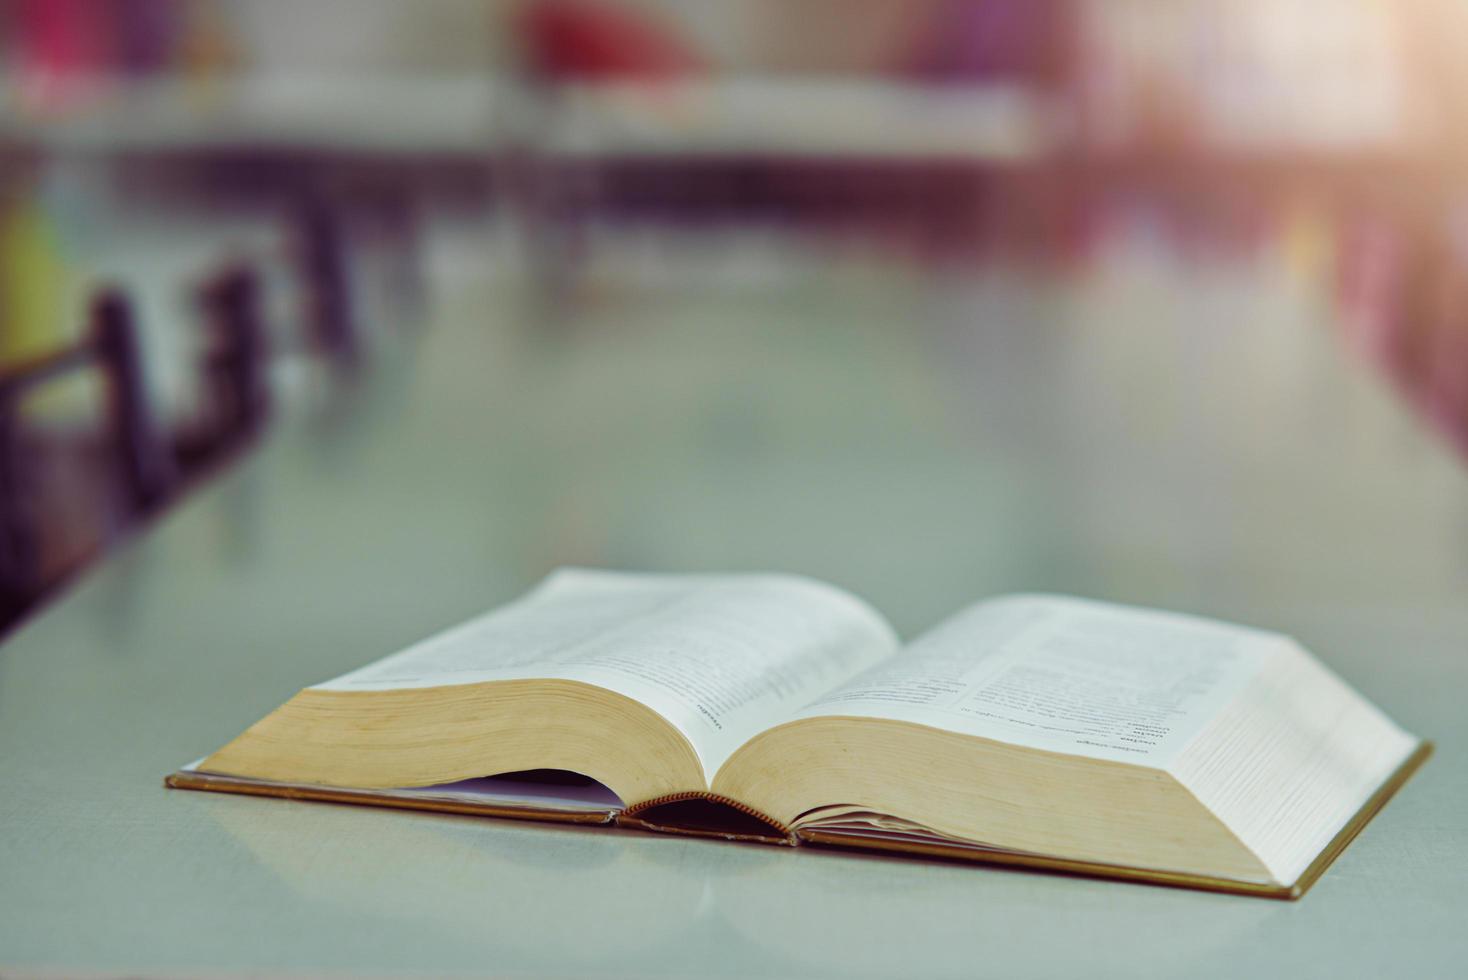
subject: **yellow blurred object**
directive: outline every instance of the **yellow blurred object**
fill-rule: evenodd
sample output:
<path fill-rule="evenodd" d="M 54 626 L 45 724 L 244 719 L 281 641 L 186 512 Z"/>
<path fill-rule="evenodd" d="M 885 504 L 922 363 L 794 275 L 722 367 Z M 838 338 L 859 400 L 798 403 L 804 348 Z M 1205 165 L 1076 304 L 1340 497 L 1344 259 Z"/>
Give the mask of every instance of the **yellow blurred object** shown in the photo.
<path fill-rule="evenodd" d="M 197 84 L 206 83 L 215 84 L 221 82 L 228 73 L 240 69 L 243 59 L 233 35 L 227 13 L 215 2 L 190 4 L 183 16 L 184 31 L 176 53 L 176 68 L 181 75 Z"/>
<path fill-rule="evenodd" d="M 74 332 L 66 317 L 64 308 L 71 278 L 57 238 L 41 205 L 32 194 L 23 192 L 0 200 L 0 367 L 52 351 L 70 342 Z"/>
<path fill-rule="evenodd" d="M 84 324 L 76 303 L 81 278 L 67 258 L 55 225 L 31 183 L 22 181 L 19 192 L 0 199 L 0 370 L 58 351 L 76 343 Z M 31 420 L 63 425 L 97 416 L 99 393 L 95 372 L 74 372 L 52 380 L 27 396 L 22 410 Z"/>
<path fill-rule="evenodd" d="M 1336 231 L 1330 212 L 1317 202 L 1300 200 L 1287 207 L 1281 221 L 1281 255 L 1284 265 L 1291 277 L 1308 284 L 1317 285 L 1327 281 L 1336 260 Z"/>

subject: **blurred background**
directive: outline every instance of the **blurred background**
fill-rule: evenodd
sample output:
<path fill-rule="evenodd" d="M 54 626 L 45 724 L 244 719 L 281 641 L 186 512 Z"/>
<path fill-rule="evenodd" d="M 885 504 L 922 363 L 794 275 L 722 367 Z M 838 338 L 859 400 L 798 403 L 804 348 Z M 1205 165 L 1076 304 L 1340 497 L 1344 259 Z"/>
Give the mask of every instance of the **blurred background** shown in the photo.
<path fill-rule="evenodd" d="M 1285 590 L 1343 603 L 1372 592 L 1457 592 L 1468 576 L 1468 21 L 1468 5 L 1450 0 L 349 0 L 0 0 L 0 624 L 13 625 L 97 558 L 263 451 L 192 561 L 229 565 L 289 531 L 302 576 L 338 577 L 343 565 L 442 553 L 441 595 L 498 594 L 476 570 L 519 583 L 564 562 L 655 568 L 792 568 L 857 587 L 909 629 L 987 591 L 1050 588 L 1229 611 Z"/>

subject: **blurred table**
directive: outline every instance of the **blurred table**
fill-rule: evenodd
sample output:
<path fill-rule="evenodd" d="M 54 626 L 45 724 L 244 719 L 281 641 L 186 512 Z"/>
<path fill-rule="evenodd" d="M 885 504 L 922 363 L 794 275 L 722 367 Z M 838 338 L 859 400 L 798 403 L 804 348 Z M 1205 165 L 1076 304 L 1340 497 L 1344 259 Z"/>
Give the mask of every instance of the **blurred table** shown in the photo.
<path fill-rule="evenodd" d="M 739 76 L 688 82 L 563 84 L 554 85 L 548 120 L 532 123 L 522 118 L 535 95 L 505 76 L 468 74 L 384 79 L 371 77 L 248 76 L 190 81 L 113 82 L 82 91 L 65 107 L 27 109 L 17 97 L 0 95 L 0 147 L 77 154 L 194 154 L 235 151 L 256 155 L 284 151 L 486 160 L 514 137 L 531 138 L 541 153 L 554 156 L 626 158 L 728 155 L 791 158 L 846 156 L 1016 163 L 1050 152 L 1056 140 L 1056 123 L 1043 101 L 1018 87 L 992 84 L 953 88 L 840 78 Z"/>
<path fill-rule="evenodd" d="M 702 280 L 691 272 L 663 285 L 607 278 L 558 311 L 469 260 L 442 271 L 432 327 L 407 338 L 356 386 L 309 387 L 259 452 L 101 565 L 0 648 L 0 968 L 56 975 L 433 974 L 669 976 L 1452 976 L 1465 962 L 1468 780 L 1468 474 L 1335 339 L 1315 293 L 1260 266 L 1220 261 L 1192 270 L 1122 259 L 1086 272 L 995 268 L 934 280 L 866 258 L 802 258 L 759 243 Z M 982 868 L 165 791 L 162 774 L 216 747 L 295 692 L 517 595 L 558 563 L 661 569 L 790 569 L 829 579 L 869 597 L 908 636 L 977 596 L 1044 588 L 1192 610 L 1291 631 L 1439 753 L 1299 904 Z"/>
<path fill-rule="evenodd" d="M 170 80 L 98 84 L 93 92 L 80 92 L 65 107 L 26 110 L 14 96 L 0 100 L 0 143 L 52 152 L 79 153 L 199 153 L 215 150 L 240 150 L 253 153 L 287 150 L 394 154 L 484 155 L 497 136 L 495 108 L 504 95 L 501 80 L 485 75 L 451 75 L 409 79 L 267 77 L 205 79 L 189 82 Z"/>

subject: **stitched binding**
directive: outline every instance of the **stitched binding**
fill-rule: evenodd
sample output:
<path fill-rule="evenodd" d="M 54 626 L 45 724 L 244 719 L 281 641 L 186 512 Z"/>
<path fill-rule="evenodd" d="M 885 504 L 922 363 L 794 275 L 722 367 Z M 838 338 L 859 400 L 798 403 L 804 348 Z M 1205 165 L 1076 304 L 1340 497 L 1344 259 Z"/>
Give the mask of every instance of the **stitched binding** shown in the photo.
<path fill-rule="evenodd" d="M 634 804 L 623 810 L 621 817 L 647 827 L 661 827 L 665 825 L 651 823 L 642 819 L 640 815 L 663 805 L 694 800 L 703 800 L 725 806 L 755 819 L 768 826 L 790 842 L 794 842 L 795 836 L 791 827 L 742 802 L 726 796 L 705 791 L 684 791 L 664 795 Z M 683 830 L 684 832 L 710 836 L 731 836 L 713 831 Z M 675 825 L 667 825 L 667 829 L 682 830 Z"/>

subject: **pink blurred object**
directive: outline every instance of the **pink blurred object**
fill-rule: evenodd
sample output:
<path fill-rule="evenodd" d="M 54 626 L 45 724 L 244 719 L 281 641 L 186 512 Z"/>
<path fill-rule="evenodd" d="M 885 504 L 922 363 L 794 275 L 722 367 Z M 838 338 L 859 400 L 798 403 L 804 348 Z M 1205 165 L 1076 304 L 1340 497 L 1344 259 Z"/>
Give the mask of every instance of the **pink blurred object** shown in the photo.
<path fill-rule="evenodd" d="M 17 90 L 23 107 L 41 113 L 67 109 L 113 89 L 122 80 L 169 71 L 176 61 L 186 5 L 168 0 L 14 0 L 5 11 Z"/>
<path fill-rule="evenodd" d="M 35 109 L 60 108 L 84 95 L 106 69 L 109 48 L 104 17 L 108 5 L 84 0 L 20 0 L 11 10 L 19 92 L 25 105 Z"/>
<path fill-rule="evenodd" d="M 1002 80 L 1041 83 L 1057 81 L 1066 69 L 1072 24 L 1065 6 L 1057 0 L 943 0 L 932 9 L 902 72 L 914 78 L 937 83 L 964 84 Z"/>

